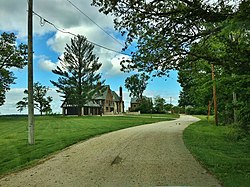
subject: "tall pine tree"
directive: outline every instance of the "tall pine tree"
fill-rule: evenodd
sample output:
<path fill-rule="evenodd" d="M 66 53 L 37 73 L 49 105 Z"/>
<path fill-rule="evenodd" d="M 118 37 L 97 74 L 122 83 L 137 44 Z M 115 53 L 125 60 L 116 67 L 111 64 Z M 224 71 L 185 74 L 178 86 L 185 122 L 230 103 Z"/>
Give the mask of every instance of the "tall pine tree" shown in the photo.
<path fill-rule="evenodd" d="M 61 96 L 69 103 L 74 106 L 78 107 L 78 116 L 81 116 L 82 114 L 81 110 L 84 105 L 91 100 L 95 94 L 99 92 L 101 83 L 100 81 L 101 77 L 100 73 L 96 73 L 100 68 L 102 64 L 98 62 L 98 58 L 93 52 L 94 46 L 86 41 L 88 40 L 83 36 L 78 35 L 78 36 L 71 39 L 71 45 L 66 44 L 65 50 L 63 58 L 59 58 L 61 63 L 61 67 L 57 66 L 57 69 L 52 71 L 54 73 L 60 76 L 57 82 L 51 81 L 52 84 L 58 88 L 58 92 L 62 94 Z"/>

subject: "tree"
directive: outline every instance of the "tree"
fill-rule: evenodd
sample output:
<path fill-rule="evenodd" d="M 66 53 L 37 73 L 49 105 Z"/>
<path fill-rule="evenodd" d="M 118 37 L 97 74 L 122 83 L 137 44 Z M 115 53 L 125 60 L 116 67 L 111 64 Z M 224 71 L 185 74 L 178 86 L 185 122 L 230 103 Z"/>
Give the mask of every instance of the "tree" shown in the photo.
<path fill-rule="evenodd" d="M 161 96 L 156 96 L 154 99 L 154 112 L 157 113 L 161 114 L 162 113 L 166 113 L 165 107 L 165 103 L 166 103 L 165 99 L 160 97 Z"/>
<path fill-rule="evenodd" d="M 148 81 L 150 77 L 144 73 L 142 74 L 136 74 L 131 76 L 127 78 L 126 78 L 125 82 L 125 86 L 130 92 L 129 96 L 132 97 L 130 96 L 137 98 L 141 100 L 142 98 L 143 93 L 145 90 L 148 83 L 147 81 Z"/>
<path fill-rule="evenodd" d="M 27 63 L 27 45 L 21 43 L 17 47 L 16 42 L 16 37 L 14 33 L 10 33 L 10 34 L 4 32 L 4 33 L 1 34 L 0 39 L 0 106 L 4 104 L 5 100 L 5 95 L 8 90 L 10 90 L 10 85 L 14 83 L 15 78 L 13 73 L 9 69 L 13 67 L 19 68 L 23 68 Z"/>
<path fill-rule="evenodd" d="M 52 97 L 50 96 L 46 97 L 47 93 L 49 89 L 50 88 L 42 85 L 38 82 L 33 84 L 35 85 L 33 86 L 34 90 L 33 96 L 34 100 L 34 108 L 38 110 L 40 113 L 41 116 L 44 113 L 51 113 L 52 111 L 50 103 L 52 102 Z M 16 106 L 17 110 L 21 112 L 22 111 L 28 106 L 28 96 L 26 96 L 20 101 L 16 104 Z M 28 90 L 25 90 L 24 93 L 28 95 Z"/>
<path fill-rule="evenodd" d="M 62 67 L 58 66 L 57 65 L 57 69 L 52 71 L 54 73 L 60 76 L 57 82 L 51 81 L 52 84 L 58 88 L 57 90 L 66 101 L 72 105 L 78 107 L 78 115 L 81 116 L 82 114 L 81 109 L 88 101 L 92 100 L 93 96 L 94 95 L 99 92 L 104 81 L 100 81 L 101 77 L 100 73 L 96 73 L 100 68 L 102 64 L 98 62 L 98 58 L 93 53 L 94 46 L 92 44 L 88 43 L 87 39 L 83 36 L 78 35 L 71 40 L 71 45 L 66 44 L 65 50 L 63 58 L 59 58 Z"/>
<path fill-rule="evenodd" d="M 226 1 L 222 0 L 213 1 L 213 2 L 202 0 L 175 0 L 171 1 L 161 0 L 157 0 L 150 1 L 140 0 L 136 1 L 132 0 L 93 0 L 93 5 L 99 7 L 99 11 L 105 14 L 111 14 L 115 17 L 114 21 L 116 29 L 120 31 L 122 34 L 127 36 L 126 47 L 133 43 L 136 40 L 138 50 L 132 54 L 132 60 L 123 65 L 123 69 L 129 71 L 135 69 L 141 71 L 152 72 L 158 75 L 164 75 L 171 69 L 178 69 L 180 60 L 186 57 L 189 53 L 192 45 L 200 41 L 200 39 L 206 39 L 220 32 L 226 27 L 229 29 L 225 23 L 238 23 L 249 22 L 249 0 L 244 0 L 238 1 L 230 0 Z M 250 24 L 242 24 L 242 26 L 246 27 Z"/>
<path fill-rule="evenodd" d="M 143 96 L 141 100 L 140 105 L 134 110 L 136 111 L 140 111 L 142 113 L 148 113 L 148 114 L 153 112 L 153 104 L 152 99 L 147 97 Z"/>
<path fill-rule="evenodd" d="M 184 61 L 180 63 L 179 80 L 183 88 L 179 104 L 184 107 L 187 100 L 195 107 L 192 110 L 200 113 L 206 111 L 208 101 L 212 99 L 211 92 L 212 94 L 211 84 L 212 86 L 211 77 L 211 63 L 215 64 L 215 72 L 217 88 L 217 97 L 219 102 L 218 107 L 220 123 L 227 124 L 236 123 L 234 116 L 238 115 L 240 120 L 238 122 L 242 128 L 246 129 L 250 127 L 249 123 L 245 123 L 249 120 L 248 110 L 250 93 L 249 85 L 250 81 L 249 70 L 250 72 L 250 62 L 248 57 L 250 53 L 250 49 L 249 45 L 250 41 L 250 36 L 248 31 L 238 27 L 234 27 L 234 29 L 226 30 L 206 40 L 202 40 L 198 43 L 193 45 L 190 51 L 190 53 Z M 233 95 L 237 95 L 234 101 Z"/>

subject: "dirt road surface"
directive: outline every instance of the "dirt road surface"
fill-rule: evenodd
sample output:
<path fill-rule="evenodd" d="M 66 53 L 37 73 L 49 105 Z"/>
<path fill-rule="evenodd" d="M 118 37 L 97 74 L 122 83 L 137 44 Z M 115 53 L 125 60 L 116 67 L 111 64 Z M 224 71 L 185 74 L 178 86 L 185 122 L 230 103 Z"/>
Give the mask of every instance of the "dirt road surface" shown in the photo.
<path fill-rule="evenodd" d="M 15 186 L 26 187 L 30 186 L 43 187 L 63 187 L 102 186 L 106 187 L 153 186 L 220 186 L 219 181 L 211 175 L 194 159 L 185 146 L 182 139 L 182 131 L 189 125 L 199 119 L 189 116 L 181 116 L 180 119 L 172 121 L 162 122 L 130 128 L 106 134 L 72 146 L 65 150 L 53 156 L 44 162 L 34 167 L 6 176 L 0 180 L 0 186 L 9 187 Z"/>

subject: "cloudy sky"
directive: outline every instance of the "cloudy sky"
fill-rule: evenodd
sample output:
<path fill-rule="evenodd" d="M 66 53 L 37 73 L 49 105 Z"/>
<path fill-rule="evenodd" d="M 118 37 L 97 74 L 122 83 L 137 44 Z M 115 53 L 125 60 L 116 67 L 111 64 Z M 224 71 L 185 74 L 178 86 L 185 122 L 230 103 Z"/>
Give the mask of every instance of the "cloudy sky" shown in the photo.
<path fill-rule="evenodd" d="M 124 39 L 113 27 L 113 18 L 100 13 L 96 8 L 91 6 L 91 0 L 34 0 L 34 12 L 38 14 L 59 28 L 72 33 L 77 34 L 84 35 L 88 40 L 117 51 L 121 51 L 122 47 L 120 43 L 124 43 Z M 50 71 L 58 65 L 58 59 L 64 51 L 65 45 L 70 42 L 72 35 L 63 33 L 57 30 L 52 26 L 34 14 L 33 20 L 34 28 L 33 32 L 34 64 L 34 82 L 38 82 L 50 87 L 49 95 L 53 96 L 52 110 L 56 113 L 60 113 L 61 98 L 59 97 L 49 80 L 57 80 L 58 77 Z M 5 32 L 14 32 L 17 36 L 17 42 L 27 43 L 27 0 L 0 0 L 0 33 Z M 129 58 L 128 56 L 113 52 L 99 47 L 95 47 L 95 51 L 102 65 L 101 70 L 102 76 L 106 84 L 110 85 L 111 90 L 118 91 L 120 85 L 123 87 L 123 91 L 126 109 L 128 107 L 130 99 L 128 96 L 128 92 L 124 86 L 124 80 L 133 73 L 124 73 L 120 71 L 120 60 L 122 57 Z M 171 96 L 173 104 L 177 104 L 180 87 L 177 81 L 177 76 L 176 72 L 171 72 L 170 78 L 155 78 L 150 81 L 144 94 L 150 97 L 158 95 L 164 98 L 169 104 Z M 22 99 L 23 95 L 23 91 L 27 88 L 27 67 L 21 70 L 19 69 L 11 69 L 17 78 L 6 96 L 6 101 L 4 105 L 0 107 L 0 114 L 18 114 L 15 107 L 16 102 Z M 72 3 L 80 9 L 82 13 L 73 6 Z M 89 20 L 87 16 L 92 19 L 95 23 Z M 131 51 L 135 48 L 131 47 Z M 27 114 L 27 111 L 22 112 Z"/>

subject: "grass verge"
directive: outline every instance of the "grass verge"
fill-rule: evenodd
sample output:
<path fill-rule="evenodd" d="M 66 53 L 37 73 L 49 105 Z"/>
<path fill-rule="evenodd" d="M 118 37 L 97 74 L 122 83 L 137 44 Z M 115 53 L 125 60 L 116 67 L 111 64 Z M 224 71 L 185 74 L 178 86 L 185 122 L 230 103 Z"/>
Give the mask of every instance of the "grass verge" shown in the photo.
<path fill-rule="evenodd" d="M 238 140 L 234 138 L 230 135 L 235 131 L 234 127 L 230 126 L 219 126 L 217 127 L 213 125 L 213 121 L 208 121 L 203 117 L 200 121 L 191 125 L 185 129 L 183 137 L 185 143 L 187 147 L 191 152 L 201 163 L 205 167 L 212 173 L 227 187 L 240 187 L 249 186 L 250 182 L 250 136 L 248 136 L 243 139 Z"/>
<path fill-rule="evenodd" d="M 120 116 L 108 116 L 102 117 L 96 116 L 74 117 L 52 116 L 35 116 L 35 145 L 32 146 L 27 144 L 27 139 L 28 135 L 27 128 L 27 116 L 0 116 L 0 177 L 6 174 L 26 167 L 36 163 L 41 159 L 53 153 L 71 145 L 97 135 L 121 129 L 165 120 L 171 120 L 174 116 L 169 115 L 164 118 L 151 118 Z"/>

